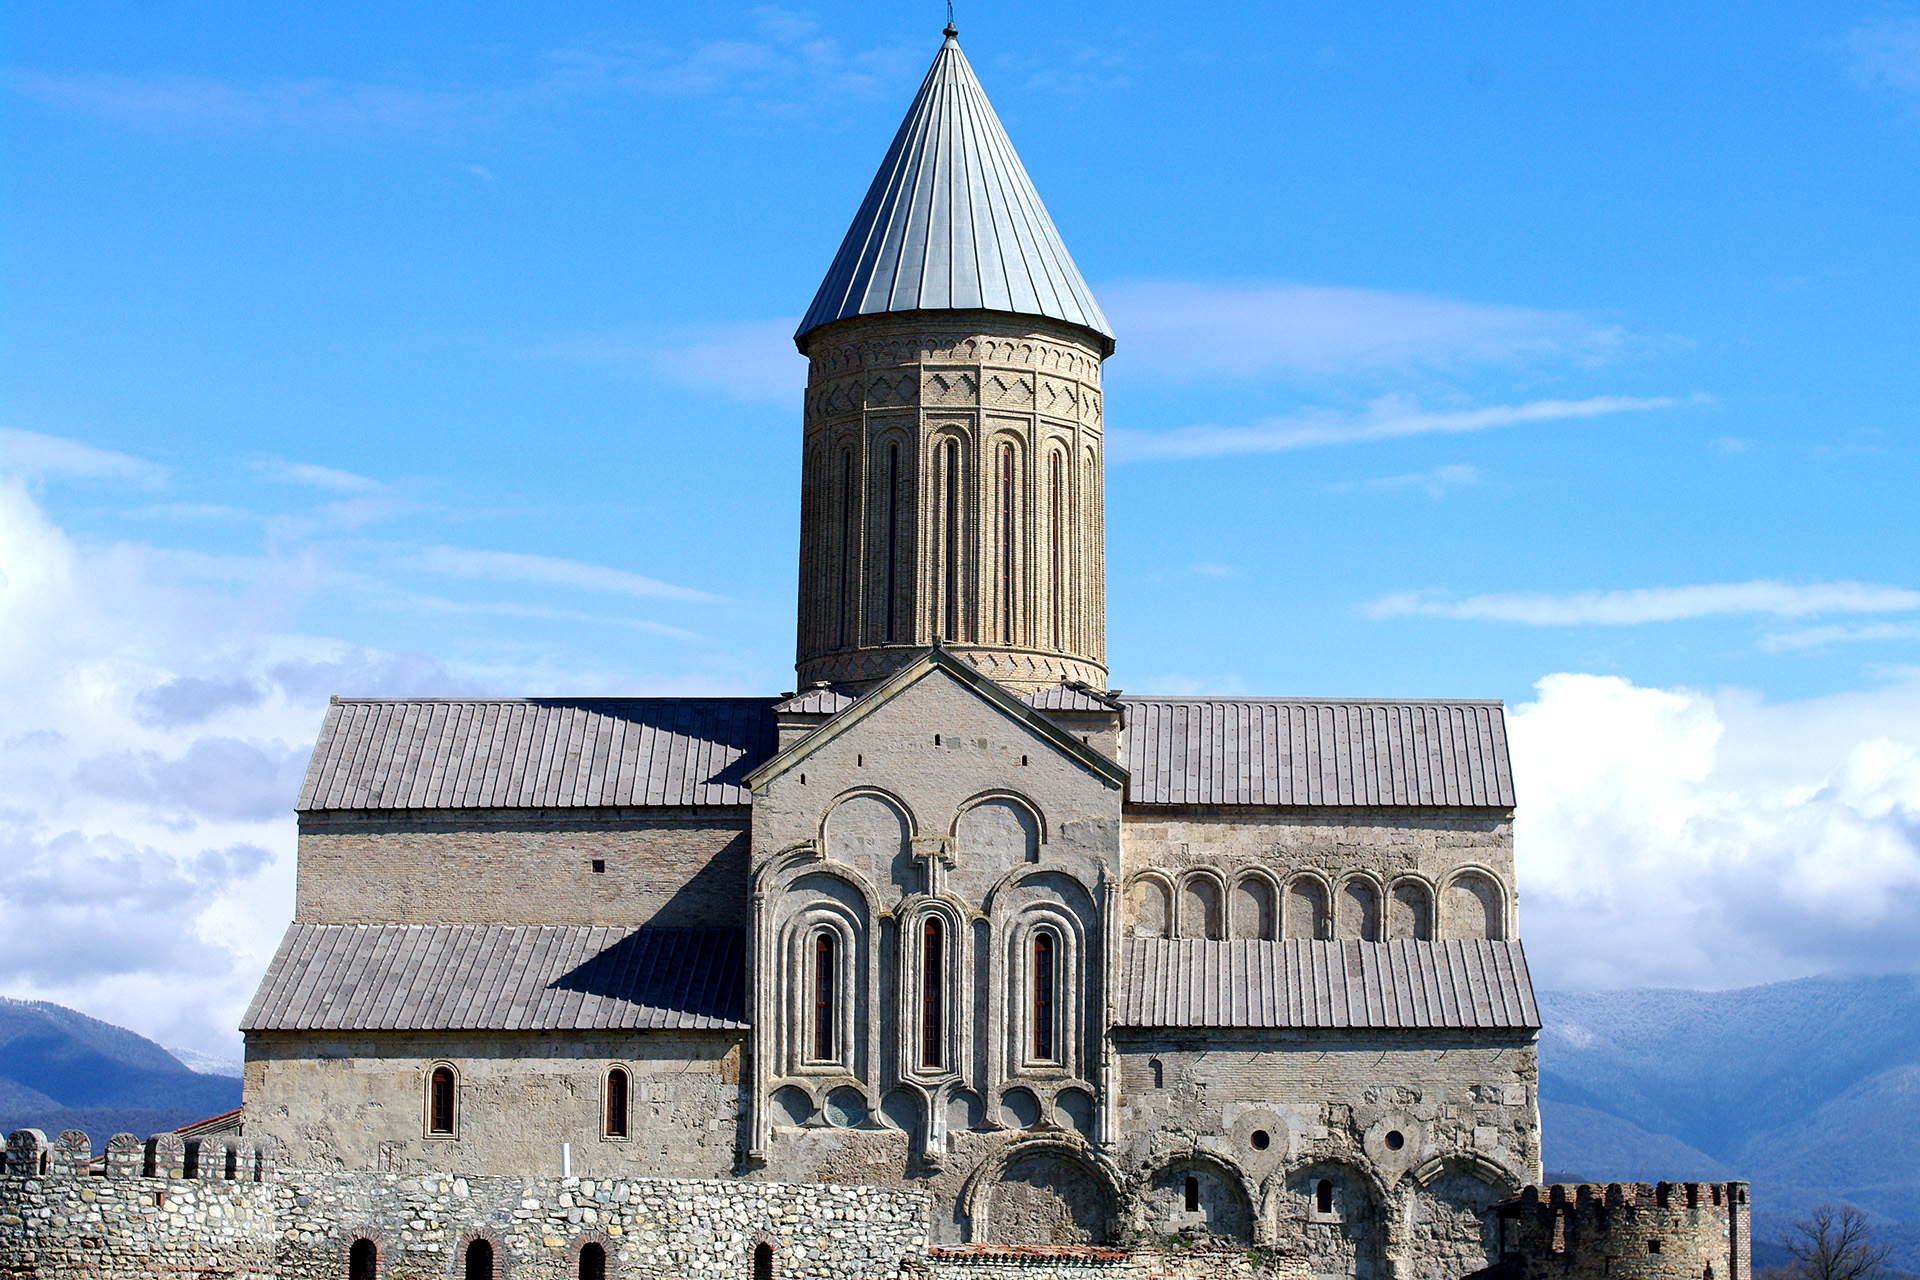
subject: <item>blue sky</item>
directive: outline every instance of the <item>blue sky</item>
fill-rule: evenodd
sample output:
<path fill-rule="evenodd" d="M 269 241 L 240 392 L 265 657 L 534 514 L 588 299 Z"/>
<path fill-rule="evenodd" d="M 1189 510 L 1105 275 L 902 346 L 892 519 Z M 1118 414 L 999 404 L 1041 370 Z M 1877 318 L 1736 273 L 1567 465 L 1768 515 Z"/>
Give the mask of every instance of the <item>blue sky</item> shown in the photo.
<path fill-rule="evenodd" d="M 1754 980 L 1852 963 L 1919 965 L 1907 927 L 1920 919 L 1920 462 L 1920 7 L 1883 4 L 1584 6 L 1114 4 L 1085 9 L 961 3 L 961 42 L 1119 338 L 1107 367 L 1110 657 L 1115 683 L 1132 691 L 1501 697 L 1516 705 L 1517 766 L 1542 800 L 1521 854 L 1544 923 L 1594 909 L 1594 866 L 1694 859 L 1726 934 L 1675 979 L 1713 986 L 1733 953 Z M 56 908 L 80 932 L 139 915 L 117 961 L 0 959 L 0 989 L 60 997 L 216 1046 L 285 918 L 292 836 L 284 806 L 327 692 L 778 692 L 791 686 L 801 363 L 788 340 L 935 49 L 943 6 L 21 5 L 9 7 L 4 50 L 4 382 L 0 384 L 0 586 L 11 725 L 0 735 L 16 869 L 0 913 Z M 1575 984 L 1651 980 L 1627 949 L 1702 934 L 1696 909 L 1653 932 L 1612 898 L 1618 941 L 1547 954 L 1547 977 Z M 1833 881 L 1828 943 L 1795 933 L 1793 899 L 1729 905 L 1727 890 L 1813 857 Z M 189 971 L 214 1014 L 150 1010 Z M 1888 888 L 1863 915 L 1841 904 L 1843 881 L 1867 874 Z M 96 883 L 116 857 L 151 894 L 117 899 Z"/>

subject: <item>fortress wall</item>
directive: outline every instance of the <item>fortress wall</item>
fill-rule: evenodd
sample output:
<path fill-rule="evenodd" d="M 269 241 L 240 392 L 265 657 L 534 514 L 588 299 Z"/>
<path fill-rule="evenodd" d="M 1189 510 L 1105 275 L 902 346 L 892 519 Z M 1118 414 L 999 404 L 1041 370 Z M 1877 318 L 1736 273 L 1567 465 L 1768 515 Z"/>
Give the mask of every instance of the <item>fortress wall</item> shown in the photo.
<path fill-rule="evenodd" d="M 904 1259 L 900 1273 L 907 1280 L 1094 1280 L 1304 1280 L 1312 1274 L 1305 1256 L 1274 1251 L 1178 1243 L 1167 1246 L 1132 1250 L 1045 1248 L 994 1245 L 931 1249 L 927 1256 Z"/>
<path fill-rule="evenodd" d="M 1438 813 L 1374 808 L 1291 810 L 1156 806 L 1124 810 L 1121 849 L 1129 888 L 1124 921 L 1127 936 L 1258 937 L 1309 937 L 1286 893 L 1291 882 L 1303 876 L 1320 882 L 1329 929 L 1318 937 L 1359 937 L 1349 903 L 1342 900 L 1342 885 L 1357 875 L 1373 887 L 1381 937 L 1418 935 L 1401 931 L 1393 890 L 1401 882 L 1425 891 L 1432 937 L 1485 937 L 1470 901 L 1452 892 L 1457 874 L 1479 870 L 1499 888 L 1500 937 L 1518 938 L 1511 813 L 1492 810 Z M 1198 918 L 1183 885 L 1188 872 L 1200 868 L 1215 874 L 1223 919 L 1214 933 Z M 1265 877 L 1271 897 L 1263 909 L 1238 887 L 1248 871 Z M 1141 886 L 1142 879 L 1158 879 L 1165 897 Z"/>
<path fill-rule="evenodd" d="M 573 1173 L 593 1177 L 663 1174 L 701 1178 L 729 1176 L 735 1164 L 744 1032 L 568 1032 L 563 1033 L 435 1032 L 430 1033 L 294 1032 L 248 1034 L 245 1090 L 247 1133 L 275 1139 L 291 1167 L 398 1172 L 444 1170 L 460 1174 L 560 1173 L 560 1143 L 570 1143 Z M 455 1068 L 458 1080 L 455 1137 L 427 1136 L 426 1093 L 430 1071 L 443 1061 Z M 617 1063 L 631 1072 L 630 1137 L 602 1137 L 605 1073 Z"/>
<path fill-rule="evenodd" d="M 454 924 L 471 923 L 744 926 L 748 912 L 748 809 L 555 810 L 302 814 L 300 823 L 296 917 L 297 922 Z M 605 872 L 593 872 L 594 859 L 604 862 Z"/>
<path fill-rule="evenodd" d="M 1244 1030 L 1209 1028 L 1186 1031 L 1115 1030 L 1123 1100 L 1121 1165 L 1143 1171 L 1131 1200 L 1134 1237 L 1156 1238 L 1188 1228 L 1309 1254 L 1315 1273 L 1450 1280 L 1485 1266 L 1498 1255 L 1487 1224 L 1490 1207 L 1540 1175 L 1536 1052 L 1531 1031 L 1406 1031 Z M 1184 1193 L 1188 1176 L 1198 1183 L 1199 1205 L 1189 1212 Z M 1323 1211 L 1317 1194 L 1321 1180 L 1331 1183 L 1331 1202 Z"/>
<path fill-rule="evenodd" d="M 1530 1187 L 1497 1207 L 1506 1270 L 1517 1280 L 1751 1280 L 1750 1208 L 1747 1183 L 1664 1183 Z"/>

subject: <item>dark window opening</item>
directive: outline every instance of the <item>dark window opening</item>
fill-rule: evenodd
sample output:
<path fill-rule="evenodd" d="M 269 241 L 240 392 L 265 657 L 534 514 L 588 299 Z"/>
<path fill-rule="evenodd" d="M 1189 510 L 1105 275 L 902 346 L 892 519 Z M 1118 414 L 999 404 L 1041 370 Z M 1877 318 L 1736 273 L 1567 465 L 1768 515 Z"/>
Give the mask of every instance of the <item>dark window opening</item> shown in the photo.
<path fill-rule="evenodd" d="M 1250 1143 L 1255 1150 L 1265 1150 L 1269 1147 L 1271 1140 L 1270 1134 L 1265 1130 L 1254 1130 L 1250 1136 Z"/>
<path fill-rule="evenodd" d="M 850 644 L 854 574 L 853 555 L 853 529 L 855 509 L 853 490 L 853 463 L 851 451 L 846 449 L 842 454 L 841 487 L 839 612 L 838 617 L 838 647 L 845 648 Z"/>
<path fill-rule="evenodd" d="M 753 1280 L 774 1280 L 774 1252 L 771 1245 L 763 1242 L 755 1247 L 753 1258 Z"/>
<path fill-rule="evenodd" d="M 1051 646 L 1057 650 L 1062 648 L 1062 620 L 1064 589 L 1063 572 L 1063 502 L 1062 459 L 1060 454 L 1054 452 L 1050 459 L 1050 532 L 1049 545 L 1051 600 Z"/>
<path fill-rule="evenodd" d="M 1055 974 L 1054 939 L 1050 933 L 1042 931 L 1035 934 L 1033 945 L 1033 1047 L 1034 1058 L 1045 1061 L 1054 1059 L 1054 996 Z"/>
<path fill-rule="evenodd" d="M 602 859 L 593 859 L 591 862 L 591 869 L 593 873 L 600 874 L 604 874 L 606 869 L 606 862 Z"/>
<path fill-rule="evenodd" d="M 938 919 L 929 918 L 925 923 L 922 986 L 922 1067 L 937 1069 L 943 1066 L 944 1033 L 942 999 L 944 946 L 942 925 Z"/>
<path fill-rule="evenodd" d="M 944 564 L 945 572 L 944 589 L 945 639 L 958 640 L 959 585 L 959 520 L 960 508 L 958 492 L 959 447 L 957 441 L 949 440 L 945 448 L 945 512 L 944 527 L 945 541 Z"/>
<path fill-rule="evenodd" d="M 1391 1130 L 1384 1137 L 1385 1144 L 1390 1150 L 1399 1151 L 1404 1145 L 1404 1136 L 1399 1130 Z"/>
<path fill-rule="evenodd" d="M 628 1072 L 622 1068 L 614 1068 L 607 1077 L 607 1100 L 606 1135 L 614 1137 L 629 1137 L 629 1110 L 630 1080 Z"/>
<path fill-rule="evenodd" d="M 348 1280 L 375 1280 L 377 1269 L 377 1250 L 375 1244 L 369 1239 L 361 1238 L 355 1240 L 350 1247 L 348 1261 Z"/>
<path fill-rule="evenodd" d="M 1316 1204 L 1317 1212 L 1330 1215 L 1333 1211 L 1333 1182 L 1328 1179 L 1323 1179 L 1318 1182 L 1316 1190 Z"/>
<path fill-rule="evenodd" d="M 1153 1087 L 1159 1089 L 1164 1087 L 1164 1067 L 1161 1059 L 1155 1058 L 1150 1060 L 1149 1065 L 1152 1073 Z"/>
<path fill-rule="evenodd" d="M 829 1061 L 835 1058 L 834 1011 L 834 939 L 823 931 L 817 936 L 815 949 L 814 1036 L 814 1060 Z"/>
<path fill-rule="evenodd" d="M 1001 643 L 1011 645 L 1014 639 L 1015 519 L 1014 452 L 1011 445 L 1005 445 L 1001 452 L 1000 553 Z"/>
<path fill-rule="evenodd" d="M 1662 1252 L 1662 1241 L 1659 1239 L 1650 1239 L 1648 1242 L 1648 1251 L 1650 1254 Z"/>
<path fill-rule="evenodd" d="M 493 1280 L 494 1272 L 494 1250 L 492 1244 L 484 1239 L 476 1239 L 469 1243 L 465 1253 L 464 1268 L 465 1280 Z"/>
<path fill-rule="evenodd" d="M 1197 1177 L 1189 1175 L 1185 1180 L 1184 1189 L 1184 1203 L 1186 1212 L 1192 1213 L 1199 1211 L 1199 1181 Z"/>
<path fill-rule="evenodd" d="M 896 642 L 896 575 L 898 543 L 899 446 L 895 444 L 889 447 L 887 485 L 885 583 L 886 599 L 884 613 L 885 640 L 888 644 Z"/>
<path fill-rule="evenodd" d="M 606 1252 L 604 1247 L 596 1242 L 589 1242 L 581 1246 L 578 1263 L 578 1280 L 606 1280 Z"/>
<path fill-rule="evenodd" d="M 450 1067 L 440 1066 L 431 1073 L 429 1131 L 434 1134 L 449 1135 L 454 1134 L 455 1106 L 455 1077 Z"/>

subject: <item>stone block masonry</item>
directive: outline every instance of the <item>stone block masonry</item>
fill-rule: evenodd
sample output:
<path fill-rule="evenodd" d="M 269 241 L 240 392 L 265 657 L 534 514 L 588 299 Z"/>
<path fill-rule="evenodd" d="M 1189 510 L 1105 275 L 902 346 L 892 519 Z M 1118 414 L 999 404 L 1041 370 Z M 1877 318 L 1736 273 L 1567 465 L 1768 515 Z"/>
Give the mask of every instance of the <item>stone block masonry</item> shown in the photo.
<path fill-rule="evenodd" d="M 1747 1183 L 1664 1183 L 1526 1187 L 1521 1194 L 1497 1206 L 1502 1262 L 1480 1274 L 1490 1280 L 1751 1280 L 1751 1215 Z"/>

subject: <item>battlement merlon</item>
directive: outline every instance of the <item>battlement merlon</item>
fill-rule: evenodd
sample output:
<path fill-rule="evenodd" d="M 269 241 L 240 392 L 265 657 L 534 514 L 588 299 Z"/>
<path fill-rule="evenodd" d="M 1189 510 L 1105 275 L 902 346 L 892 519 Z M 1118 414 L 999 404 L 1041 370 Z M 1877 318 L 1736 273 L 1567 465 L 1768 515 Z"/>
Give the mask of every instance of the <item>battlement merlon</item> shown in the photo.
<path fill-rule="evenodd" d="M 70 1179 L 91 1177 L 207 1181 L 271 1182 L 275 1171 L 274 1145 L 271 1139 L 251 1140 L 232 1135 L 185 1138 L 172 1132 L 153 1135 L 144 1141 L 129 1132 L 110 1137 L 99 1161 L 94 1158 L 87 1133 L 69 1129 L 50 1142 L 43 1131 L 29 1128 L 12 1131 L 7 1140 L 3 1173 L 9 1178 Z"/>
<path fill-rule="evenodd" d="M 1531 1186 L 1494 1206 L 1501 1263 L 1487 1271 L 1500 1271 L 1506 1280 L 1599 1280 L 1751 1280 L 1751 1228 L 1748 1183 L 1733 1181 L 1724 1183 L 1674 1182 Z"/>

